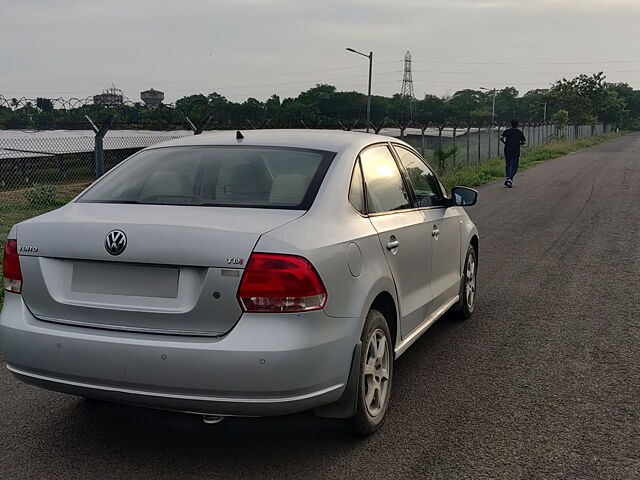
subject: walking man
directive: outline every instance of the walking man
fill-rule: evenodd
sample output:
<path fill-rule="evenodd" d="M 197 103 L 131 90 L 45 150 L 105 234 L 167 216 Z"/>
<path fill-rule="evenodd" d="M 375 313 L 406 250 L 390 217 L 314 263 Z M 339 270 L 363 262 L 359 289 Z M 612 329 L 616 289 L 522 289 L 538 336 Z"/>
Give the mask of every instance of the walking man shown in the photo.
<path fill-rule="evenodd" d="M 526 139 L 522 131 L 518 129 L 519 122 L 516 118 L 510 121 L 511 127 L 503 132 L 500 137 L 500 141 L 505 145 L 504 149 L 505 161 L 505 178 L 504 185 L 509 188 L 512 188 L 513 184 L 513 179 L 518 169 L 519 164 L 520 150 L 521 146 L 526 143 Z"/>

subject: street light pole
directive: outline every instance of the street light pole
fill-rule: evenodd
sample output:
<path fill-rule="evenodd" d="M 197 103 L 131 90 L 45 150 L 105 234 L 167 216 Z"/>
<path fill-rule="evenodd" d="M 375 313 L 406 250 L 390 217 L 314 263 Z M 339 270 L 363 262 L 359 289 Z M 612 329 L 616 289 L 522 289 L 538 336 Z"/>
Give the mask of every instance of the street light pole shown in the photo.
<path fill-rule="evenodd" d="M 492 111 L 492 124 L 496 123 L 495 122 L 495 111 L 496 95 L 497 91 L 495 88 L 493 92 Z"/>
<path fill-rule="evenodd" d="M 371 52 L 367 55 L 351 48 L 346 48 L 347 51 L 358 54 L 365 57 L 369 59 L 369 65 L 368 88 L 367 108 L 366 119 L 366 132 L 369 133 L 370 122 L 371 100 L 371 92 L 372 74 L 373 52 Z"/>
<path fill-rule="evenodd" d="M 368 87 L 367 110 L 367 124 L 366 131 L 369 132 L 370 119 L 371 105 L 371 94 L 372 72 L 373 52 L 370 52 L 369 57 L 369 68 Z"/>
<path fill-rule="evenodd" d="M 491 124 L 493 125 L 495 122 L 495 106 L 497 90 L 496 88 L 490 89 L 484 87 L 480 87 L 480 90 L 491 91 L 493 91 L 492 108 L 492 117 Z"/>

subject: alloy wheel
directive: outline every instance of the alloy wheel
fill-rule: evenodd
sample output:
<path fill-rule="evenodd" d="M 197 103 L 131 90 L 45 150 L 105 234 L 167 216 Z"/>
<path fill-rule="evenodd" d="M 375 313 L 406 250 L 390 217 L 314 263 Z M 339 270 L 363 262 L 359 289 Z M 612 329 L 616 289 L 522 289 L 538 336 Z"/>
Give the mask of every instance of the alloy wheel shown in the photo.
<path fill-rule="evenodd" d="M 390 356 L 389 345 L 384 332 L 380 329 L 376 329 L 370 337 L 367 347 L 364 369 L 364 398 L 366 407 L 368 412 L 371 417 L 375 417 L 383 411 L 389 390 L 389 368 Z"/>
<path fill-rule="evenodd" d="M 475 255 L 471 254 L 467 260 L 467 264 L 465 274 L 465 299 L 468 311 L 473 311 L 475 297 L 476 285 L 476 270 Z"/>

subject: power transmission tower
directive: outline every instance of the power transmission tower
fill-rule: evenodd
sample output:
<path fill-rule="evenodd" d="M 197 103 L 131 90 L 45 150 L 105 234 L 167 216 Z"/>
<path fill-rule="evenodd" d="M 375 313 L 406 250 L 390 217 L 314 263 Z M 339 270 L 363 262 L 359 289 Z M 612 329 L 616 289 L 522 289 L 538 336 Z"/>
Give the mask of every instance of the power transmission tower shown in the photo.
<path fill-rule="evenodd" d="M 413 120 L 415 117 L 415 108 L 414 101 L 415 101 L 411 67 L 411 55 L 409 51 L 407 51 L 404 57 L 404 72 L 402 86 L 400 95 L 402 100 L 401 112 L 399 112 L 399 116 L 408 117 L 408 120 Z"/>

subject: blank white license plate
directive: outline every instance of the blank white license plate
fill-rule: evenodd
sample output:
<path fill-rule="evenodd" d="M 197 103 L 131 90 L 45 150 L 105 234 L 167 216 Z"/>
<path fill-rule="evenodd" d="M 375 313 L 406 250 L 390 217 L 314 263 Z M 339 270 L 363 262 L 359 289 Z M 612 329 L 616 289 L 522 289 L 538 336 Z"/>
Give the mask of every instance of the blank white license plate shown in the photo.
<path fill-rule="evenodd" d="M 103 262 L 74 262 L 71 287 L 72 292 L 118 295 L 169 298 L 176 298 L 178 291 L 179 268 L 173 267 L 164 267 Z"/>

